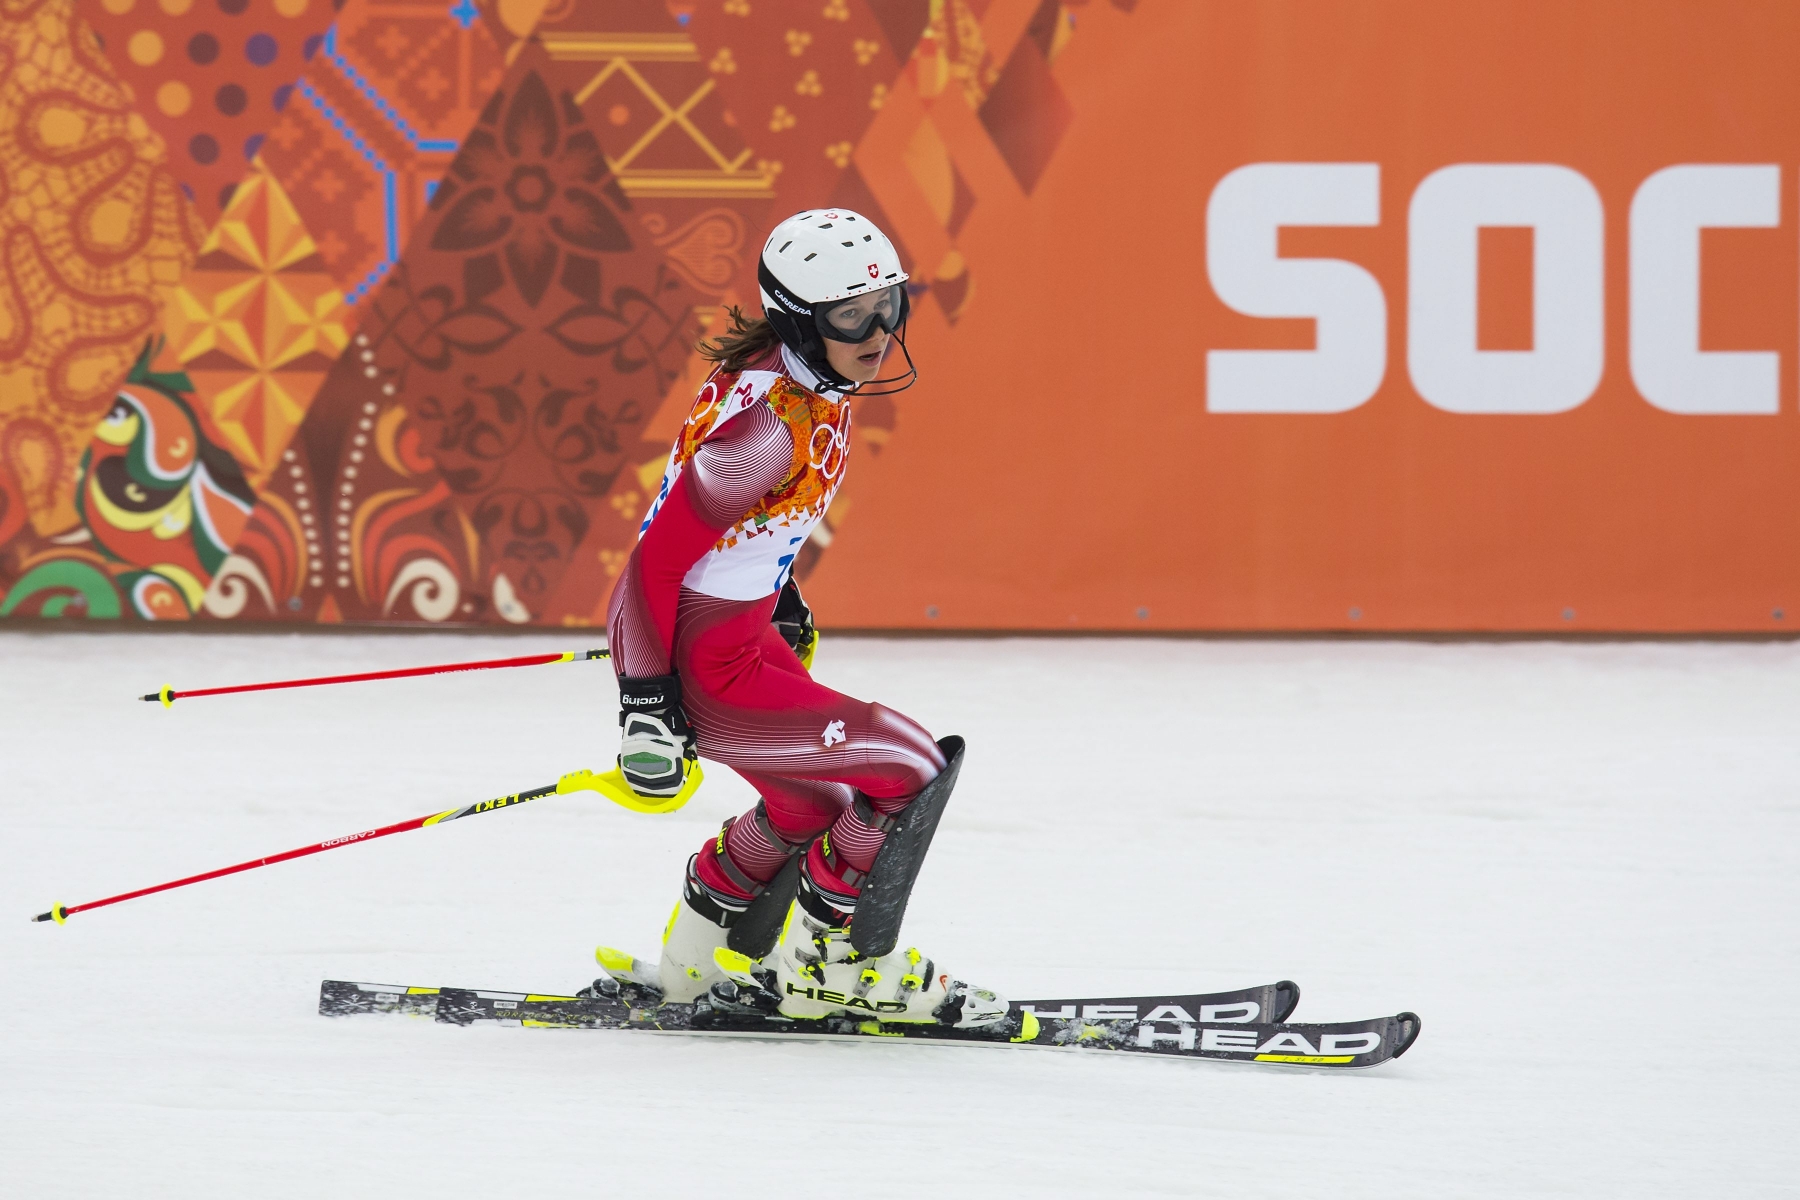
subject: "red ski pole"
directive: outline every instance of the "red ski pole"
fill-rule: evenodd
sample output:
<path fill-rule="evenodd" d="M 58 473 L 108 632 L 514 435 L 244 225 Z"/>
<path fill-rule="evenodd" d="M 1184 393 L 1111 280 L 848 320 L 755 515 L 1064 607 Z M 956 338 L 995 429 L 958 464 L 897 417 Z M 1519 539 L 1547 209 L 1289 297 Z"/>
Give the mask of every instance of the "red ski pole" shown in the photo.
<path fill-rule="evenodd" d="M 33 917 L 34 922 L 56 921 L 60 925 L 70 915 L 272 864 L 314 854 L 342 846 L 437 824 L 462 817 L 526 802 L 558 792 L 557 784 L 397 823 L 325 841 L 312 845 L 74 906 L 53 905 L 51 910 Z"/>
<path fill-rule="evenodd" d="M 681 791 L 673 797 L 642 797 L 633 792 L 618 768 L 602 773 L 583 770 L 564 775 L 557 783 L 332 839 L 312 845 L 73 906 L 53 905 L 51 910 L 32 917 L 31 921 L 64 923 L 70 915 L 353 844 L 522 804 L 541 797 L 592 790 L 634 811 L 657 813 L 674 811 L 684 805 L 700 785 L 703 775 L 697 762 L 691 766 Z"/>
<path fill-rule="evenodd" d="M 443 673 L 540 665 L 552 663 L 604 659 L 609 657 L 609 651 L 602 649 L 582 652 L 547 653 L 509 658 L 332 676 L 259 683 L 204 689 L 176 691 L 166 684 L 159 692 L 141 696 L 142 701 L 159 702 L 169 708 L 176 699 L 411 677 Z"/>

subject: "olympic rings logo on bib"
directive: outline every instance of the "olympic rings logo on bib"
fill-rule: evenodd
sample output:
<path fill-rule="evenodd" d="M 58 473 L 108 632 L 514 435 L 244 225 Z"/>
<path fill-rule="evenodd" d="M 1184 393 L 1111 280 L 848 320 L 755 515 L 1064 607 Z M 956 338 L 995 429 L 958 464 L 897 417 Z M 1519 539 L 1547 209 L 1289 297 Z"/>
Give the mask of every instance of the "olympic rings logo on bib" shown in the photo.
<path fill-rule="evenodd" d="M 841 406 L 837 424 L 821 423 L 813 427 L 809 447 L 809 464 L 827 479 L 835 479 L 842 471 L 847 460 L 852 411 L 847 403 Z"/>
<path fill-rule="evenodd" d="M 703 417 L 720 402 L 718 382 L 709 379 L 700 391 L 686 421 L 687 425 L 693 425 Z"/>

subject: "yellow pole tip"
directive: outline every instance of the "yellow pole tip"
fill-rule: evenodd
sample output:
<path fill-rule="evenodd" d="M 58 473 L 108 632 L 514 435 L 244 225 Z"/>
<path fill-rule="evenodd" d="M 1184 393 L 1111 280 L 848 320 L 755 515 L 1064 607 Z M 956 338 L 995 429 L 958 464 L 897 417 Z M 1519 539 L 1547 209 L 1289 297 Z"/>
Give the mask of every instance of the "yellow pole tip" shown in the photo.
<path fill-rule="evenodd" d="M 172 685 L 164 685 L 159 694 L 160 701 L 165 709 L 172 707 Z"/>
<path fill-rule="evenodd" d="M 59 925 L 66 924 L 66 907 L 60 904 L 54 904 L 50 912 L 52 919 Z"/>

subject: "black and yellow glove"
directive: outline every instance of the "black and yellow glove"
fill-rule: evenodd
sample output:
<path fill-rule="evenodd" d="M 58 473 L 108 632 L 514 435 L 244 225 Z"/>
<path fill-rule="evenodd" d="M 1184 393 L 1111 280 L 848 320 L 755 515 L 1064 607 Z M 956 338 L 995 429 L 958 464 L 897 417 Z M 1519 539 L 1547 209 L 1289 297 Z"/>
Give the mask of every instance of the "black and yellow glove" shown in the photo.
<path fill-rule="evenodd" d="M 802 597 L 796 580 L 790 575 L 780 594 L 772 616 L 773 625 L 794 651 L 803 667 L 810 671 L 819 639 L 810 610 Z"/>

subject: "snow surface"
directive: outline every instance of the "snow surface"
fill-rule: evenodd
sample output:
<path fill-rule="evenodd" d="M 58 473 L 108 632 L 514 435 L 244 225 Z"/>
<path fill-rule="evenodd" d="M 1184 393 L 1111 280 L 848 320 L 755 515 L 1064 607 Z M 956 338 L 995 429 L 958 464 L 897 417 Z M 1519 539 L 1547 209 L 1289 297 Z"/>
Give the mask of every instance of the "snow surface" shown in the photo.
<path fill-rule="evenodd" d="M 168 682 L 179 688 L 580 647 L 578 636 L 46 634 L 5 631 L 0 647 L 0 982 L 0 1193 L 8 1197 L 216 1197 L 835 1194 L 960 1196 L 1531 1197 L 1794 1195 L 1800 1074 L 1793 1023 L 1800 851 L 1800 647 L 1787 643 L 1445 644 L 1366 641 L 824 640 L 820 676 L 969 739 L 968 763 L 908 917 L 908 939 L 966 975 L 1016 995 L 1211 990 L 1291 977 L 1303 985 L 1300 1020 L 1420 1012 L 1424 1034 L 1405 1060 L 1341 1075 L 1141 1058 L 867 1043 L 771 1043 L 501 1029 L 314 1015 L 320 978 L 564 991 L 590 979 L 598 941 L 653 954 L 686 857 L 752 794 L 721 768 L 684 812 L 652 819 L 586 797 L 554 798 L 36 926 L 30 914 L 543 783 L 614 754 L 615 700 L 606 666 L 580 664 L 152 706 L 133 698 Z"/>

